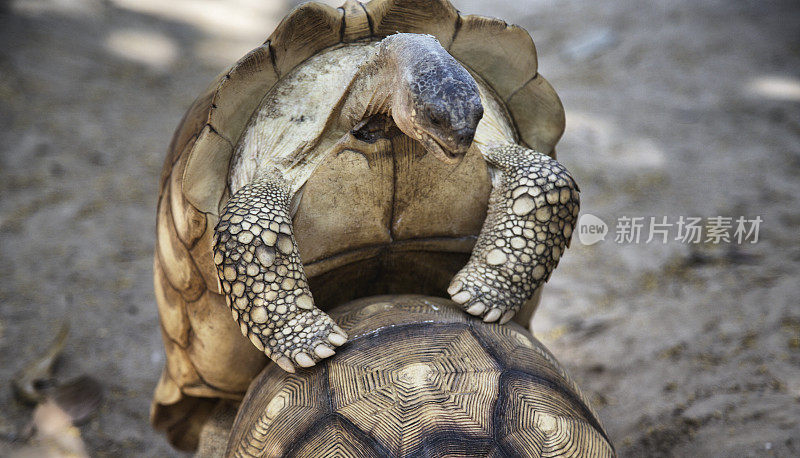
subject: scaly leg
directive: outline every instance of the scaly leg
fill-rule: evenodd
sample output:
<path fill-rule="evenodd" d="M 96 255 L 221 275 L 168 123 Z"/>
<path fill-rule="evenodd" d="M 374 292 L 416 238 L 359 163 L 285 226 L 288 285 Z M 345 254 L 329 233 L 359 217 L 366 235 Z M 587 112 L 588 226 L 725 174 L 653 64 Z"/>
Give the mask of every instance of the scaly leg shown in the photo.
<path fill-rule="evenodd" d="M 235 193 L 226 205 L 215 231 L 214 246 L 214 260 L 223 291 L 234 318 L 240 324 L 242 333 L 257 347 L 286 371 L 294 372 L 294 366 L 311 367 L 319 360 L 335 354 L 332 347 L 342 345 L 348 337 L 328 315 L 315 307 L 293 235 L 290 211 L 291 196 L 289 187 L 280 175 L 276 172 L 261 176 Z"/>
<path fill-rule="evenodd" d="M 483 317 L 484 321 L 491 322 L 499 320 L 503 323 L 509 321 L 525 302 L 547 281 L 569 243 L 579 210 L 579 189 L 564 167 L 548 156 L 517 145 L 509 144 L 488 149 L 487 160 L 494 169 L 493 185 L 486 219 L 467 265 L 455 275 L 448 289 L 453 301 L 457 302 L 470 314 Z"/>

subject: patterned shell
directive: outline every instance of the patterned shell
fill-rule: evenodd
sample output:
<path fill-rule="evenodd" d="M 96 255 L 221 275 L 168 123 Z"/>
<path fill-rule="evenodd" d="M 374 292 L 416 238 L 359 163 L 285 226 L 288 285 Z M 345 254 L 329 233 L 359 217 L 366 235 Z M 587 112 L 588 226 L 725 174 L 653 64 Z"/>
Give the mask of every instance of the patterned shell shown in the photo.
<path fill-rule="evenodd" d="M 614 456 L 614 451 L 604 431 L 584 397 L 550 353 L 532 335 L 517 325 L 488 324 L 466 315 L 451 301 L 427 296 L 407 295 L 359 299 L 333 310 L 332 314 L 352 337 L 350 344 L 340 349 L 336 357 L 324 360 L 318 367 L 291 375 L 270 364 L 252 385 L 235 422 L 226 456 L 356 456 Z"/>
<path fill-rule="evenodd" d="M 229 196 L 227 180 L 232 152 L 248 121 L 262 99 L 274 84 L 313 54 L 342 43 L 378 40 L 397 31 L 433 34 L 450 53 L 489 84 L 508 109 L 521 143 L 554 156 L 554 146 L 565 129 L 563 107 L 549 83 L 537 73 L 537 58 L 533 43 L 527 31 L 496 19 L 459 14 L 447 0 L 375 0 L 365 4 L 350 0 L 338 9 L 316 3 L 305 3 L 290 13 L 266 41 L 224 72 L 189 108 L 171 142 L 162 172 L 157 221 L 157 242 L 154 269 L 154 282 L 167 360 L 155 393 L 150 417 L 155 427 L 166 431 L 171 443 L 183 449 L 195 449 L 199 424 L 209 413 L 215 398 L 240 400 L 249 384 L 266 363 L 266 358 L 240 333 L 221 296 L 211 253 L 211 240 L 220 209 Z"/>

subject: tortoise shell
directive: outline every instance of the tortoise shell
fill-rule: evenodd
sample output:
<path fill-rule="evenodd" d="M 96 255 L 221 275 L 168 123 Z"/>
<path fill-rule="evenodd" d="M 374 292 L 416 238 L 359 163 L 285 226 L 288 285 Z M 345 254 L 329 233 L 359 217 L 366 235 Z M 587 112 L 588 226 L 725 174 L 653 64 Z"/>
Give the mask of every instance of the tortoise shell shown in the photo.
<path fill-rule="evenodd" d="M 458 13 L 447 0 L 377 0 L 364 4 L 350 0 L 339 8 L 308 2 L 291 11 L 264 44 L 254 49 L 221 75 L 190 107 L 172 139 L 162 173 L 158 210 L 154 284 L 167 360 L 154 395 L 150 418 L 156 428 L 166 431 L 171 442 L 182 449 L 195 449 L 199 427 L 216 398 L 239 400 L 268 359 L 242 336 L 221 295 L 211 251 L 211 241 L 221 208 L 230 196 L 229 177 L 232 156 L 254 112 L 276 84 L 316 54 L 351 43 L 375 42 L 394 32 L 426 33 L 435 36 L 445 48 L 491 90 L 506 112 L 520 144 L 554 156 L 554 146 L 565 129 L 563 107 L 549 83 L 537 71 L 536 51 L 527 31 L 499 20 Z M 373 149 L 374 156 L 422 158 L 388 179 L 411 191 L 390 196 L 388 210 L 402 240 L 391 239 L 392 250 L 375 249 L 377 255 L 348 263 L 347 256 L 330 257 L 331 251 L 320 248 L 320 233 L 331 198 L 330 173 L 347 173 L 346 155 L 333 158 L 307 181 L 294 225 L 295 235 L 316 303 L 329 307 L 357 297 L 372 294 L 412 292 L 443 295 L 450 277 L 466 263 L 485 214 L 490 185 L 485 165 L 474 150 L 463 162 L 458 179 L 446 180 L 450 172 L 422 155 L 423 147 L 395 131 L 376 143 L 360 141 L 361 150 Z M 424 232 L 434 226 L 428 218 L 444 207 L 452 212 L 454 195 L 464 217 L 444 235 Z M 336 248 L 349 241 L 342 231 L 326 230 L 324 248 Z M 421 204 L 417 190 L 435 181 L 425 200 L 438 205 Z"/>
<path fill-rule="evenodd" d="M 352 338 L 333 358 L 326 359 L 313 369 L 289 374 L 270 364 L 250 386 L 231 432 L 226 456 L 614 456 L 614 450 L 600 422 L 582 394 L 546 348 L 521 326 L 488 324 L 468 316 L 449 300 L 419 295 L 379 296 L 353 301 L 330 312 Z"/>

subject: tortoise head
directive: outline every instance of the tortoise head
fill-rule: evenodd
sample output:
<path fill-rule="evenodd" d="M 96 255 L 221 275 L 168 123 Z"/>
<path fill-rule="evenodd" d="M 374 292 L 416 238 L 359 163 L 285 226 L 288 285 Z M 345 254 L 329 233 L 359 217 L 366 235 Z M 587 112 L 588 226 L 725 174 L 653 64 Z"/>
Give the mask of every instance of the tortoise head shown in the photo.
<path fill-rule="evenodd" d="M 467 152 L 473 140 L 477 126 L 483 115 L 483 108 L 477 83 L 467 70 L 446 51 L 433 36 L 414 34 L 397 34 L 386 38 L 384 42 L 397 64 L 397 80 L 392 107 L 392 116 L 396 124 L 405 134 L 421 143 L 429 152 L 442 161 L 450 163 L 458 162 Z"/>

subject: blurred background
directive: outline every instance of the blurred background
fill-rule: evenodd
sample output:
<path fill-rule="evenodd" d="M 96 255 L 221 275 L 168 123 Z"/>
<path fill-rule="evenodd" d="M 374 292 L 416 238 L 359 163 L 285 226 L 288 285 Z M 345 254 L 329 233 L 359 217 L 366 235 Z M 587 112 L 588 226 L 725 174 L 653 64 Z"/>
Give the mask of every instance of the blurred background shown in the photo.
<path fill-rule="evenodd" d="M 582 188 L 582 213 L 595 215 L 609 225 L 607 238 L 589 246 L 576 238 L 547 287 L 532 327 L 588 395 L 622 456 L 797 456 L 800 452 L 800 127 L 800 7 L 796 1 L 692 0 L 629 1 L 623 0 L 462 0 L 453 2 L 462 12 L 497 16 L 527 28 L 538 47 L 540 72 L 552 83 L 565 105 L 568 128 L 558 147 L 559 159 L 571 170 Z M 155 456 L 178 455 L 148 424 L 150 398 L 164 361 L 151 280 L 157 182 L 166 147 L 185 109 L 217 74 L 262 41 L 297 2 L 282 0 L 20 0 L 0 3 L 0 357 L 0 455 L 26 451 L 25 431 L 34 409 L 14 399 L 10 381 L 49 346 L 66 320 L 72 326 L 52 377 L 63 382 L 85 374 L 101 384 L 104 400 L 78 431 L 92 456 Z M 674 223 L 682 216 L 762 219 L 757 243 L 713 243 L 676 240 L 677 227 L 671 227 L 667 242 L 647 241 L 649 217 Z M 619 220 L 625 217 L 645 217 L 640 241 L 615 241 Z"/>

